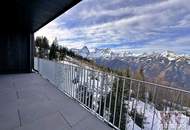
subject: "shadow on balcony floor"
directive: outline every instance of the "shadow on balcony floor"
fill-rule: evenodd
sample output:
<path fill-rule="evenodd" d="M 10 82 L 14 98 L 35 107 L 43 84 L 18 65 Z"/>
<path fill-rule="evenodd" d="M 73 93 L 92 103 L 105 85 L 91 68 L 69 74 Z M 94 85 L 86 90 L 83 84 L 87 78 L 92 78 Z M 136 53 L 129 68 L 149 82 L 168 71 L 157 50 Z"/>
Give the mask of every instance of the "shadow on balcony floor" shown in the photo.
<path fill-rule="evenodd" d="M 113 130 L 111 128 L 101 121 L 94 116 L 86 110 L 75 101 L 65 95 L 58 90 L 50 83 L 46 80 L 42 78 L 37 74 L 32 73 L 30 74 L 26 74 L 4 75 L 0 75 L 0 130 Z"/>

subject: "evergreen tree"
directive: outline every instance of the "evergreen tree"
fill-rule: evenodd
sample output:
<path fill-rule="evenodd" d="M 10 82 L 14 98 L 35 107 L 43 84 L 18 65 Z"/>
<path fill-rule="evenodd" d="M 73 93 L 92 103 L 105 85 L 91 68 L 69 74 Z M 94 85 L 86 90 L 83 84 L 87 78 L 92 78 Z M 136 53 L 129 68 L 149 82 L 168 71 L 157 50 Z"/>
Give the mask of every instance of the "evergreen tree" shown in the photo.
<path fill-rule="evenodd" d="M 110 121 L 113 121 L 114 113 L 115 101 L 116 103 L 115 118 L 115 125 L 118 126 L 119 126 L 120 111 L 121 107 L 122 107 L 121 119 L 121 123 L 120 127 L 122 127 L 119 129 L 124 130 L 125 130 L 126 124 L 126 116 L 127 110 L 124 102 L 124 98 L 122 101 L 122 91 L 123 91 L 127 88 L 129 88 L 129 86 L 126 86 L 129 84 L 125 84 L 124 89 L 123 86 L 124 80 L 121 78 L 115 78 L 115 80 L 112 87 L 112 96 L 111 100 L 112 98 L 111 107 L 111 112 Z M 121 72 L 118 74 L 123 75 L 125 75 Z M 118 83 L 118 87 L 117 89 L 117 85 Z M 116 94 L 117 91 L 117 96 Z M 116 100 L 117 97 L 117 102 Z M 122 103 L 122 106 L 121 105 Z"/>
<path fill-rule="evenodd" d="M 35 44 L 36 47 L 41 47 L 42 42 L 42 38 L 40 37 L 36 37 Z"/>
<path fill-rule="evenodd" d="M 40 57 L 41 58 L 47 58 L 48 57 L 49 43 L 49 42 L 46 37 L 37 37 L 35 41 L 35 45 L 38 50 L 35 55 Z"/>
<path fill-rule="evenodd" d="M 61 46 L 59 48 L 59 60 L 63 61 L 67 54 L 67 49 Z"/>
<path fill-rule="evenodd" d="M 35 41 L 35 45 L 37 50 L 36 51 L 36 55 L 41 58 L 43 58 L 41 44 L 42 46 L 42 38 L 41 37 L 37 37 Z"/>
<path fill-rule="evenodd" d="M 148 96 L 148 92 L 147 88 L 143 82 L 133 82 L 133 86 L 137 86 L 135 87 L 133 87 L 133 92 L 132 97 L 136 98 L 137 97 L 137 93 L 139 92 L 138 99 L 142 101 L 147 103 Z M 139 113 L 136 109 L 132 107 L 132 112 L 131 110 L 130 115 L 134 121 L 139 127 L 144 128 L 144 123 L 145 117 L 143 117 L 143 113 Z M 141 68 L 136 72 L 134 78 L 135 76 L 135 79 L 143 81 L 145 80 L 144 71 L 143 67 L 139 67 Z"/>
<path fill-rule="evenodd" d="M 49 42 L 47 38 L 45 37 L 43 37 L 42 40 L 42 48 L 47 49 L 45 50 L 49 49 Z"/>
<path fill-rule="evenodd" d="M 108 96 L 102 96 L 100 101 L 98 102 L 99 106 L 97 113 L 100 111 L 100 115 L 103 116 L 104 116 L 105 113 L 104 108 L 106 106 L 105 110 L 108 111 L 110 102 L 109 101 L 111 95 L 111 105 L 109 121 L 112 122 L 113 122 L 114 112 L 115 110 L 115 121 L 114 125 L 117 126 L 119 126 L 120 114 L 120 109 L 122 109 L 121 115 L 120 128 L 121 130 L 125 130 L 126 124 L 126 117 L 127 109 L 125 103 L 124 104 L 125 99 L 124 97 L 128 97 L 127 94 L 128 96 L 129 87 L 130 83 L 126 80 L 124 85 L 124 79 L 120 78 L 115 78 L 113 83 L 112 90 L 112 96 L 110 91 L 107 95 Z M 128 68 L 127 70 L 121 71 L 117 71 L 118 74 L 122 76 L 127 76 L 127 77 L 131 76 L 129 74 L 130 72 Z M 122 93 L 124 90 L 123 100 L 122 99 Z M 114 111 L 115 105 L 115 101 L 116 103 L 116 108 Z M 104 104 L 105 102 L 105 97 L 106 99 L 106 104 Z M 118 83 L 118 87 L 117 89 L 117 85 Z M 116 94 L 117 91 L 117 96 Z M 117 97 L 117 102 L 116 100 Z M 100 103 L 101 102 L 101 105 Z"/>
<path fill-rule="evenodd" d="M 49 59 L 51 60 L 55 59 L 53 60 L 57 60 L 58 56 L 58 43 L 57 39 L 55 39 L 52 44 L 50 48 Z"/>
<path fill-rule="evenodd" d="M 134 75 L 134 78 L 138 80 L 143 81 L 145 80 L 144 74 L 144 70 L 143 67 L 139 67 L 141 68 L 137 70 Z M 140 98 L 143 102 L 145 100 L 145 96 L 146 88 L 144 83 L 142 82 L 140 82 L 140 86 L 139 91 L 139 100 Z M 134 85 L 137 86 L 138 86 L 139 84 L 139 82 L 134 82 Z M 134 91 L 137 92 L 137 88 L 139 88 L 137 87 L 136 88 Z"/>

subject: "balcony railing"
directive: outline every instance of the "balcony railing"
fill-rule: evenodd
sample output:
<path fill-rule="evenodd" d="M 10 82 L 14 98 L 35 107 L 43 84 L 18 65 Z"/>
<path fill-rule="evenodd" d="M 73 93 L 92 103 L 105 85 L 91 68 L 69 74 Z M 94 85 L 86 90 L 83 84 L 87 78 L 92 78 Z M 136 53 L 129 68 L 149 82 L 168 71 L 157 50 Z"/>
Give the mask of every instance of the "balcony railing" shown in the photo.
<path fill-rule="evenodd" d="M 169 129 L 190 129 L 190 92 L 183 90 L 138 80 L 130 78 L 95 70 L 88 67 L 81 67 L 77 65 L 69 63 L 66 64 L 35 58 L 34 67 L 43 77 L 47 79 L 52 83 L 60 90 L 77 101 L 86 108 L 92 113 L 116 129 L 126 130 L 135 130 L 148 129 L 152 130 Z"/>

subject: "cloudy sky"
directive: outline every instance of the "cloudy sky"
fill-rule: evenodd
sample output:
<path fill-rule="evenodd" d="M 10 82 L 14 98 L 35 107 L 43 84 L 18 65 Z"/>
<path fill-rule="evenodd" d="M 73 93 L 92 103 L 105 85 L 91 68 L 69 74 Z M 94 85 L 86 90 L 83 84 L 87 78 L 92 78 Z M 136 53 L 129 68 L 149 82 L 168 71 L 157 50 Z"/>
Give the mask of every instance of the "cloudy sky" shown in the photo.
<path fill-rule="evenodd" d="M 148 52 L 152 51 L 161 52 L 165 50 L 170 50 L 180 54 L 190 54 L 190 0 L 83 0 L 83 1 L 59 17 L 37 32 L 34 36 L 45 36 L 51 41 L 56 37 L 57 37 L 59 44 L 63 45 L 69 48 L 80 48 L 86 45 L 89 49 L 98 48 L 111 48 L 116 51 L 131 51 L 135 53 L 139 53 Z"/>

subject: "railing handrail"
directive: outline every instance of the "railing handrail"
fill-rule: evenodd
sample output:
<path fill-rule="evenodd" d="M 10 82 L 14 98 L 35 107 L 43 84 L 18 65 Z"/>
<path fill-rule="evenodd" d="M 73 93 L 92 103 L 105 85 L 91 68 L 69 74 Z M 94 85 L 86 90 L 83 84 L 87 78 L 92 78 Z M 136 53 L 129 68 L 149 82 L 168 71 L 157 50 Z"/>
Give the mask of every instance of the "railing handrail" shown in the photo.
<path fill-rule="evenodd" d="M 80 65 L 75 66 L 71 64 L 67 64 L 58 62 L 59 61 L 54 61 L 46 59 L 42 59 L 44 60 L 48 60 L 47 61 L 58 63 L 56 64 L 66 65 L 78 68 L 83 68 L 89 71 L 93 71 L 99 73 L 105 74 L 113 76 L 120 78 L 127 79 L 125 80 L 130 80 L 142 83 L 144 83 L 155 86 L 163 88 L 172 90 L 177 91 L 178 91 L 190 94 L 190 91 L 189 91 L 182 89 L 166 85 L 163 85 L 155 83 L 148 81 L 144 81 L 136 79 L 129 77 L 119 75 L 114 73 L 102 71 L 101 70 L 97 70 L 86 68 Z M 43 58 L 38 58 L 41 59 Z"/>

